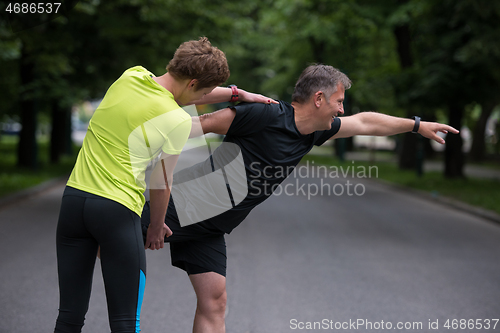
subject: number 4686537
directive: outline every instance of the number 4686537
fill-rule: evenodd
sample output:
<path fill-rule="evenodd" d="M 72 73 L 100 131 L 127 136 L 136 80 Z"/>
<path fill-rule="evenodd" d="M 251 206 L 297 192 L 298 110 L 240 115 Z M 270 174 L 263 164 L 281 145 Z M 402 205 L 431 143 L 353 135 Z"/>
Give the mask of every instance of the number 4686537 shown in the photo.
<path fill-rule="evenodd" d="M 468 320 L 464 319 L 455 319 L 451 320 L 449 318 L 443 326 L 447 329 L 495 329 L 500 319 L 475 319 L 477 320 L 471 319 Z"/>
<path fill-rule="evenodd" d="M 9 13 L 22 14 L 40 14 L 45 13 L 49 14 L 54 13 L 58 13 L 59 8 L 61 5 L 61 3 L 37 3 L 39 4 L 33 3 L 9 3 L 5 11 Z"/>

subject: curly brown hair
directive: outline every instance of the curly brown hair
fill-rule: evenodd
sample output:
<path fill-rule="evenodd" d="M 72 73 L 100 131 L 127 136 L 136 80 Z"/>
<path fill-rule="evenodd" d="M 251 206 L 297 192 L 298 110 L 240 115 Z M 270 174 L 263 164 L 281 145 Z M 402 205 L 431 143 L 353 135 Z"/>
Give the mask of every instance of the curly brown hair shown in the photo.
<path fill-rule="evenodd" d="M 195 79 L 198 81 L 195 87 L 195 90 L 221 85 L 229 78 L 230 72 L 225 55 L 221 50 L 216 47 L 212 46 L 207 37 L 202 37 L 198 40 L 193 40 L 185 42 L 179 46 L 166 68 L 167 70 L 174 78 L 182 80 L 187 79 Z"/>

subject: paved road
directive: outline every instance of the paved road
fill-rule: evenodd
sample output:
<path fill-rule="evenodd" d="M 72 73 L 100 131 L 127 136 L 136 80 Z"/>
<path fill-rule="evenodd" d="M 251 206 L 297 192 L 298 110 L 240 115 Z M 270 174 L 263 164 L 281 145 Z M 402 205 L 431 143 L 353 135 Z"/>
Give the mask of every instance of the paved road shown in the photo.
<path fill-rule="evenodd" d="M 500 317 L 500 226 L 461 212 L 428 202 L 363 179 L 351 180 L 348 189 L 345 179 L 313 179 L 288 179 L 287 193 L 273 197 L 256 209 L 240 227 L 227 237 L 228 251 L 228 294 L 227 331 L 233 333 L 316 331 L 298 329 L 309 322 L 322 321 L 344 326 L 357 319 L 372 322 L 373 330 L 367 329 L 366 324 L 340 332 L 475 332 L 480 330 L 448 330 L 443 327 L 447 319 L 492 319 Z M 51 332 L 56 315 L 58 298 L 55 251 L 55 226 L 63 187 L 57 187 L 38 196 L 0 210 L 0 249 L 4 255 L 1 260 L 0 283 L 0 333 Z M 195 305 L 195 298 L 185 274 L 169 265 L 168 250 L 148 252 L 148 278 L 142 317 L 142 332 L 189 332 Z M 97 267 L 91 303 L 84 332 L 91 333 L 108 332 L 105 301 L 99 267 Z M 335 182 L 340 183 L 334 188 L 337 194 L 344 188 L 344 195 L 318 195 L 307 197 L 307 184 L 323 185 L 324 191 L 335 186 Z M 398 322 L 411 326 L 422 322 L 422 329 L 402 330 L 395 328 Z M 439 330 L 428 330 L 429 321 L 439 323 Z M 346 195 L 347 189 L 353 194 L 355 188 L 360 195 Z M 482 330 L 486 332 L 500 331 L 500 322 L 494 330 Z M 384 329 L 390 321 L 394 329 Z"/>

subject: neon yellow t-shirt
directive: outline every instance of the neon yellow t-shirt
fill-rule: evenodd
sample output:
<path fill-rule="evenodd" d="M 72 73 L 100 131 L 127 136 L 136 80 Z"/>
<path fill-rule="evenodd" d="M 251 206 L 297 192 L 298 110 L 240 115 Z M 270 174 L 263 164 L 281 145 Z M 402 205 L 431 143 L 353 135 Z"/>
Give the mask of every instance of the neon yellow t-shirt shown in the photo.
<path fill-rule="evenodd" d="M 87 133 L 67 185 L 78 189 L 110 199 L 122 204 L 140 216 L 145 202 L 143 194 L 146 188 L 144 172 L 148 163 L 162 151 L 171 155 L 179 155 L 191 131 L 191 117 L 176 103 L 172 94 L 152 79 L 154 75 L 140 65 L 125 71 L 122 75 L 109 89 L 90 121 Z"/>

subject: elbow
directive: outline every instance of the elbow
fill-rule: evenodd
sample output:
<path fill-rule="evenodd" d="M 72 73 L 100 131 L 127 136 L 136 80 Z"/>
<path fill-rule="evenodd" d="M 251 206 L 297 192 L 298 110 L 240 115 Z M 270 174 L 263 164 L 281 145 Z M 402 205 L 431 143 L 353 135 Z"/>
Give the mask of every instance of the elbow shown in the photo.
<path fill-rule="evenodd" d="M 358 135 L 377 136 L 386 136 L 388 127 L 384 119 L 385 115 L 381 117 L 380 113 L 371 111 L 367 112 L 363 112 L 356 115 L 359 116 L 358 125 Z"/>
<path fill-rule="evenodd" d="M 209 133 L 213 131 L 210 125 L 210 120 L 212 116 L 212 113 L 208 113 L 201 115 L 198 117 L 199 119 L 198 125 L 199 127 L 198 131 L 200 132 L 200 135 L 203 134 Z"/>

